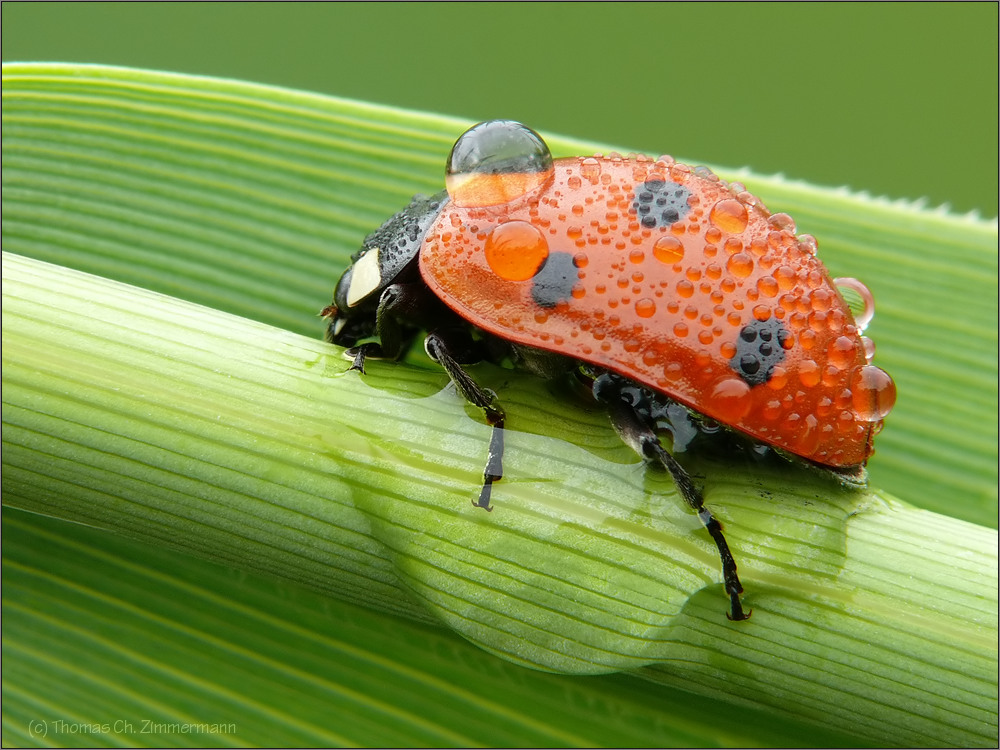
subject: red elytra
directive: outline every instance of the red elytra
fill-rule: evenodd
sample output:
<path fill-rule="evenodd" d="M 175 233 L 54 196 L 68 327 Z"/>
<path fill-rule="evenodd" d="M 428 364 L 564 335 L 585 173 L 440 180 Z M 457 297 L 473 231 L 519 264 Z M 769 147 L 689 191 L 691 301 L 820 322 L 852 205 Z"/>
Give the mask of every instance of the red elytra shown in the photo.
<path fill-rule="evenodd" d="M 895 401 L 895 385 L 885 372 L 869 363 L 867 341 L 816 252 L 815 239 L 797 235 L 788 215 L 771 213 L 753 196 L 703 170 L 693 170 L 666 157 L 657 160 L 611 156 L 558 159 L 545 174 L 478 174 L 449 182 L 450 199 L 426 234 L 419 254 L 420 275 L 435 295 L 466 321 L 498 337 L 606 368 L 664 394 L 717 421 L 792 454 L 829 467 L 860 466 L 871 456 L 873 440 Z"/>

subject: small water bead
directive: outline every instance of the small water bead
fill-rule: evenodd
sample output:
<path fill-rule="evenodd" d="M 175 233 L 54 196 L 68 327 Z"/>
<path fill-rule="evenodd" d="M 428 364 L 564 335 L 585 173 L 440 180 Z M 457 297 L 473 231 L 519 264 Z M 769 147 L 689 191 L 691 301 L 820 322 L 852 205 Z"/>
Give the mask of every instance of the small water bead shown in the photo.
<path fill-rule="evenodd" d="M 796 273 L 794 269 L 786 265 L 782 265 L 774 270 L 773 275 L 778 284 L 779 288 L 784 291 L 788 291 L 794 287 L 796 283 Z"/>
<path fill-rule="evenodd" d="M 683 242 L 674 236 L 667 235 L 662 237 L 654 244 L 653 251 L 654 257 L 664 264 L 671 265 L 682 260 L 684 256 L 685 250 Z"/>
<path fill-rule="evenodd" d="M 885 418 L 891 411 L 896 401 L 896 387 L 891 377 L 884 371 L 874 365 L 866 365 L 857 369 L 852 376 L 850 384 L 853 412 L 856 417 L 863 421 L 874 421 Z"/>
<path fill-rule="evenodd" d="M 866 362 L 870 364 L 874 357 L 876 349 L 874 341 L 868 337 L 864 336 L 861 336 L 861 340 L 865 354 Z"/>
<path fill-rule="evenodd" d="M 819 385 L 821 378 L 821 369 L 816 362 L 810 359 L 805 359 L 799 363 L 799 378 L 802 385 L 811 388 Z"/>
<path fill-rule="evenodd" d="M 714 226 L 723 231 L 732 234 L 742 233 L 747 227 L 749 219 L 746 207 L 736 198 L 720 200 L 712 208 L 709 215 L 709 220 Z"/>
<path fill-rule="evenodd" d="M 589 181 L 593 184 L 596 184 L 601 175 L 602 170 L 600 161 L 596 158 L 590 157 L 582 160 L 580 166 L 581 177 Z"/>
<path fill-rule="evenodd" d="M 843 369 L 854 362 L 856 354 L 856 349 L 855 342 L 852 338 L 845 336 L 840 336 L 832 342 L 828 348 L 828 361 L 832 366 Z"/>
<path fill-rule="evenodd" d="M 769 421 L 775 421 L 780 417 L 783 410 L 781 402 L 777 400 L 773 399 L 766 403 L 764 408 L 762 411 L 762 416 Z"/>
<path fill-rule="evenodd" d="M 656 313 L 656 305 L 654 301 L 648 298 L 643 298 L 636 301 L 635 306 L 635 310 L 637 315 L 643 318 L 650 318 Z"/>
<path fill-rule="evenodd" d="M 726 266 L 727 270 L 734 276 L 738 278 L 746 278 L 753 272 L 754 262 L 751 256 L 745 253 L 740 252 L 730 257 Z"/>
<path fill-rule="evenodd" d="M 818 251 L 818 246 L 816 238 L 809 234 L 802 234 L 797 237 L 799 250 L 809 255 L 816 256 Z"/>
<path fill-rule="evenodd" d="M 757 287 L 760 293 L 766 297 L 772 298 L 776 296 L 779 290 L 778 283 L 772 276 L 765 276 L 758 279 Z"/>
<path fill-rule="evenodd" d="M 693 172 L 695 175 L 710 182 L 719 182 L 720 179 L 709 167 L 700 165 L 694 167 Z"/>
<path fill-rule="evenodd" d="M 846 317 L 843 311 L 836 309 L 832 309 L 827 316 L 827 326 L 830 331 L 836 333 L 841 331 L 844 329 L 846 322 Z"/>
<path fill-rule="evenodd" d="M 794 220 L 786 213 L 774 213 L 768 219 L 768 224 L 775 229 L 779 230 L 783 230 L 788 232 L 794 234 L 796 230 L 796 226 Z"/>
<path fill-rule="evenodd" d="M 740 378 L 728 378 L 717 383 L 712 392 L 711 399 L 716 418 L 729 424 L 737 424 L 749 413 L 753 403 L 750 386 Z"/>
<path fill-rule="evenodd" d="M 786 368 L 777 364 L 771 371 L 771 376 L 767 383 L 767 387 L 776 391 L 781 391 L 787 386 L 788 380 L 788 372 Z"/>
<path fill-rule="evenodd" d="M 796 438 L 797 448 L 802 454 L 811 455 L 817 450 L 822 436 L 817 417 L 813 414 L 809 414 L 798 421 L 797 436 Z"/>
<path fill-rule="evenodd" d="M 522 221 L 510 221 L 499 225 L 492 230 L 486 241 L 484 251 L 488 265 L 500 278 L 510 281 L 522 281 L 534 277 L 544 264 L 549 254 L 548 245 L 543 235 L 532 224 Z"/>
<path fill-rule="evenodd" d="M 857 279 L 850 277 L 840 277 L 833 280 L 834 287 L 848 289 L 858 294 L 861 299 L 864 308 L 855 317 L 855 321 L 860 332 L 864 331 L 873 318 L 875 313 L 875 304 L 873 295 L 866 285 Z"/>

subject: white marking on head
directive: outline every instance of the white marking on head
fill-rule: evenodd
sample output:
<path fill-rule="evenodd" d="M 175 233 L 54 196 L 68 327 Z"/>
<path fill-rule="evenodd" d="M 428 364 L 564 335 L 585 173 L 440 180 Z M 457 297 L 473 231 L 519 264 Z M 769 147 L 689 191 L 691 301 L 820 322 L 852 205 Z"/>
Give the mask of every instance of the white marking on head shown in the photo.
<path fill-rule="evenodd" d="M 347 298 L 347 303 L 351 308 L 381 286 L 381 278 L 379 258 L 379 248 L 374 247 L 361 256 L 353 266 Z"/>
<path fill-rule="evenodd" d="M 333 335 L 338 336 L 346 324 L 346 319 L 342 318 L 336 318 L 333 323 Z"/>

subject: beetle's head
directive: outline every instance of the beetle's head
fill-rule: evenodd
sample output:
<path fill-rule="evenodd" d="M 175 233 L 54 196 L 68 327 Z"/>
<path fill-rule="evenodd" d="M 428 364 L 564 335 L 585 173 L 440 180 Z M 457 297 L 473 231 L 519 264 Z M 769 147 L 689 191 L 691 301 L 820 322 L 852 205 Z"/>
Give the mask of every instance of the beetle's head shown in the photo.
<path fill-rule="evenodd" d="M 321 311 L 321 315 L 329 320 L 327 339 L 340 346 L 354 346 L 359 340 L 374 335 L 378 304 L 384 290 L 394 284 L 415 281 L 418 276 L 417 259 L 425 234 L 447 198 L 447 194 L 443 192 L 431 197 L 416 195 L 408 206 L 385 222 L 380 228 L 366 237 L 360 250 L 351 257 L 351 264 L 341 277 L 336 287 L 332 304 Z"/>
<path fill-rule="evenodd" d="M 376 318 L 380 299 L 384 291 L 393 284 L 418 281 L 419 275 L 417 258 L 426 233 L 449 198 L 455 205 L 499 208 L 513 201 L 521 200 L 553 177 L 553 163 L 549 149 L 539 135 L 522 124 L 507 120 L 495 120 L 477 124 L 464 133 L 454 144 L 446 166 L 446 183 L 449 189 L 431 197 L 415 196 L 409 205 L 368 236 L 337 284 L 333 303 L 320 313 L 330 321 L 326 337 L 333 343 L 349 347 L 375 334 Z"/>

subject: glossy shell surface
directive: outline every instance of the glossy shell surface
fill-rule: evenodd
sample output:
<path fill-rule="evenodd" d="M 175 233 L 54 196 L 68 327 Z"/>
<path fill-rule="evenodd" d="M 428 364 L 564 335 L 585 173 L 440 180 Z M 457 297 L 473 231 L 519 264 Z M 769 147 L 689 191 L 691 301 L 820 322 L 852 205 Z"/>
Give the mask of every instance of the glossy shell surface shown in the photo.
<path fill-rule="evenodd" d="M 516 343 L 558 353 L 617 372 L 759 440 L 820 464 L 843 468 L 863 464 L 872 451 L 872 441 L 896 397 L 890 376 L 869 363 L 870 345 L 816 253 L 815 239 L 797 235 L 788 215 L 773 214 L 739 185 L 729 185 L 704 168 L 691 169 L 672 160 L 611 156 L 558 159 L 538 171 L 465 175 L 449 182 L 450 198 L 425 236 L 419 259 L 421 275 L 432 291 L 460 316 L 485 331 Z"/>

